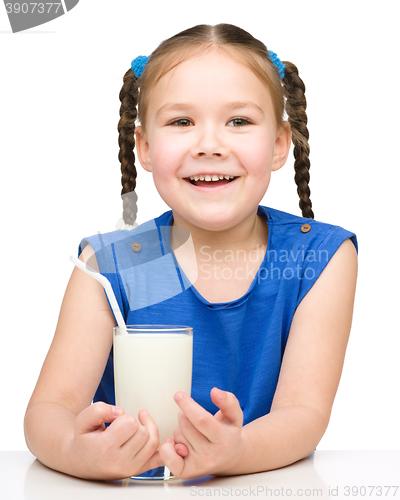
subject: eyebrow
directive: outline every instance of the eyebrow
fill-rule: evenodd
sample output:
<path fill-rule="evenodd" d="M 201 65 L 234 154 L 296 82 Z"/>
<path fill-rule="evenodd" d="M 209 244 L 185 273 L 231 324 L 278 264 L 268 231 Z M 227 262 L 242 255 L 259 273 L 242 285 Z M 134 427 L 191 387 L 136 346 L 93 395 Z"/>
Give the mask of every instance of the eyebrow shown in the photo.
<path fill-rule="evenodd" d="M 193 105 L 189 103 L 166 103 L 158 109 L 156 113 L 156 118 L 164 113 L 173 111 L 174 112 L 185 112 L 190 110 L 194 108 L 194 105 Z"/>
<path fill-rule="evenodd" d="M 156 113 L 156 117 L 158 117 L 164 113 L 169 112 L 187 112 L 195 108 L 195 105 L 190 103 L 166 103 L 158 109 Z M 230 102 L 225 105 L 226 108 L 233 111 L 250 108 L 264 115 L 264 111 L 259 105 L 252 101 L 233 101 L 235 102 Z"/>
<path fill-rule="evenodd" d="M 234 111 L 246 108 L 250 108 L 255 110 L 263 114 L 264 114 L 264 111 L 259 105 L 252 101 L 234 101 L 236 102 L 227 103 L 226 107 L 231 110 Z"/>

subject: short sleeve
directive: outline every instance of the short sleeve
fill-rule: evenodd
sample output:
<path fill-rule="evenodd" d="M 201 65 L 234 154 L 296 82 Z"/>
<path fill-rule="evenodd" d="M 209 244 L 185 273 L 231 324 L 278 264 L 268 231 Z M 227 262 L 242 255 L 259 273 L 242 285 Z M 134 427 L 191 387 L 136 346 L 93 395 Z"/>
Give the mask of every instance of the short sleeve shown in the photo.
<path fill-rule="evenodd" d="M 338 226 L 331 226 L 327 234 L 323 237 L 318 246 L 310 248 L 305 255 L 303 269 L 297 302 L 297 307 L 321 274 L 335 253 L 345 240 L 350 239 L 353 243 L 358 254 L 358 242 L 355 234 Z"/>
<path fill-rule="evenodd" d="M 173 253 L 164 234 L 169 234 L 169 226 L 156 225 L 155 221 L 151 220 L 137 227 L 131 231 L 122 230 L 109 233 L 93 235 L 82 240 L 79 246 L 79 255 L 89 243 L 94 249 L 99 271 L 111 284 L 119 306 L 126 320 L 129 312 L 145 308 L 164 301 L 181 293 L 192 284 L 181 274 Z M 90 258 L 87 264 L 90 266 Z"/>
<path fill-rule="evenodd" d="M 112 247 L 107 243 L 107 235 L 99 234 L 82 239 L 79 245 L 78 252 L 78 258 L 88 243 L 93 247 L 99 271 L 110 283 L 120 310 L 125 319 L 128 312 L 124 303 L 119 282 L 112 250 Z M 95 268 L 90 262 L 91 258 L 90 257 L 86 264 L 90 267 Z M 105 295 L 112 311 L 112 308 L 106 293 Z"/>

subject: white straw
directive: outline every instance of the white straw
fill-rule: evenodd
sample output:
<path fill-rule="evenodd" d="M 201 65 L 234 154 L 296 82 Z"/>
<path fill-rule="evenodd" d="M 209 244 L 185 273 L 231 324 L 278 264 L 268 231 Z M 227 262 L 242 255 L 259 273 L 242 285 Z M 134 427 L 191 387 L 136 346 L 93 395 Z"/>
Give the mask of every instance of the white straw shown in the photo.
<path fill-rule="evenodd" d="M 70 256 L 70 261 L 74 264 L 80 269 L 98 281 L 104 288 L 110 303 L 113 312 L 121 333 L 127 333 L 126 329 L 126 325 L 117 302 L 116 298 L 111 285 L 108 279 L 102 275 L 74 256 Z"/>

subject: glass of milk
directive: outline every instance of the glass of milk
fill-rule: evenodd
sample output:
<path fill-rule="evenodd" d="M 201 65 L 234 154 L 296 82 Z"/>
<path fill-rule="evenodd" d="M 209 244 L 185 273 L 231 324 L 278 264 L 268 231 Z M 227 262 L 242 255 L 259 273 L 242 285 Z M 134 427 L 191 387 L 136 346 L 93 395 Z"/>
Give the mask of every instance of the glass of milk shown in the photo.
<path fill-rule="evenodd" d="M 191 327 L 185 326 L 151 325 L 128 325 L 125 330 L 115 326 L 113 345 L 115 390 L 116 404 L 123 408 L 125 412 L 138 419 L 138 412 L 143 409 L 147 410 L 157 426 L 161 445 L 167 437 L 173 438 L 173 433 L 178 423 L 178 416 L 179 408 L 174 399 L 175 392 L 182 391 L 190 395 L 191 390 L 193 331 Z M 152 480 L 165 480 L 173 477 L 166 467 L 159 467 L 131 479 Z"/>

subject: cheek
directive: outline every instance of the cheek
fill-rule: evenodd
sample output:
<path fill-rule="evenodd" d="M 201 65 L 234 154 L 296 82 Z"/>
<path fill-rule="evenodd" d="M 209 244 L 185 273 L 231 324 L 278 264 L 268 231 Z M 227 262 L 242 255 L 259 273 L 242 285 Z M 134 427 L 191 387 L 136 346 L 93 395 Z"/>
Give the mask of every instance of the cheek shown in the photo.
<path fill-rule="evenodd" d="M 261 175 L 266 172 L 271 170 L 274 152 L 273 147 L 269 141 L 264 138 L 259 140 L 249 141 L 243 149 L 244 158 L 249 169 L 251 169 L 253 173 L 257 175 Z"/>
<path fill-rule="evenodd" d="M 169 206 L 171 206 L 171 195 L 174 191 L 174 186 L 176 182 L 176 174 L 180 164 L 181 164 L 181 156 L 178 148 L 176 148 L 174 142 L 168 139 L 159 137 L 151 143 L 150 154 L 151 152 L 151 166 L 154 184 L 159 194 L 165 203 Z"/>
<path fill-rule="evenodd" d="M 173 163 L 173 159 L 170 151 L 166 148 L 155 148 L 154 152 L 151 156 L 151 163 L 152 171 L 155 182 L 158 178 L 162 179 L 166 179 L 171 170 Z"/>
<path fill-rule="evenodd" d="M 165 177 L 178 169 L 182 161 L 183 156 L 183 149 L 175 140 L 175 142 L 169 138 L 159 138 L 153 142 L 150 149 L 152 169 L 154 174 Z"/>

